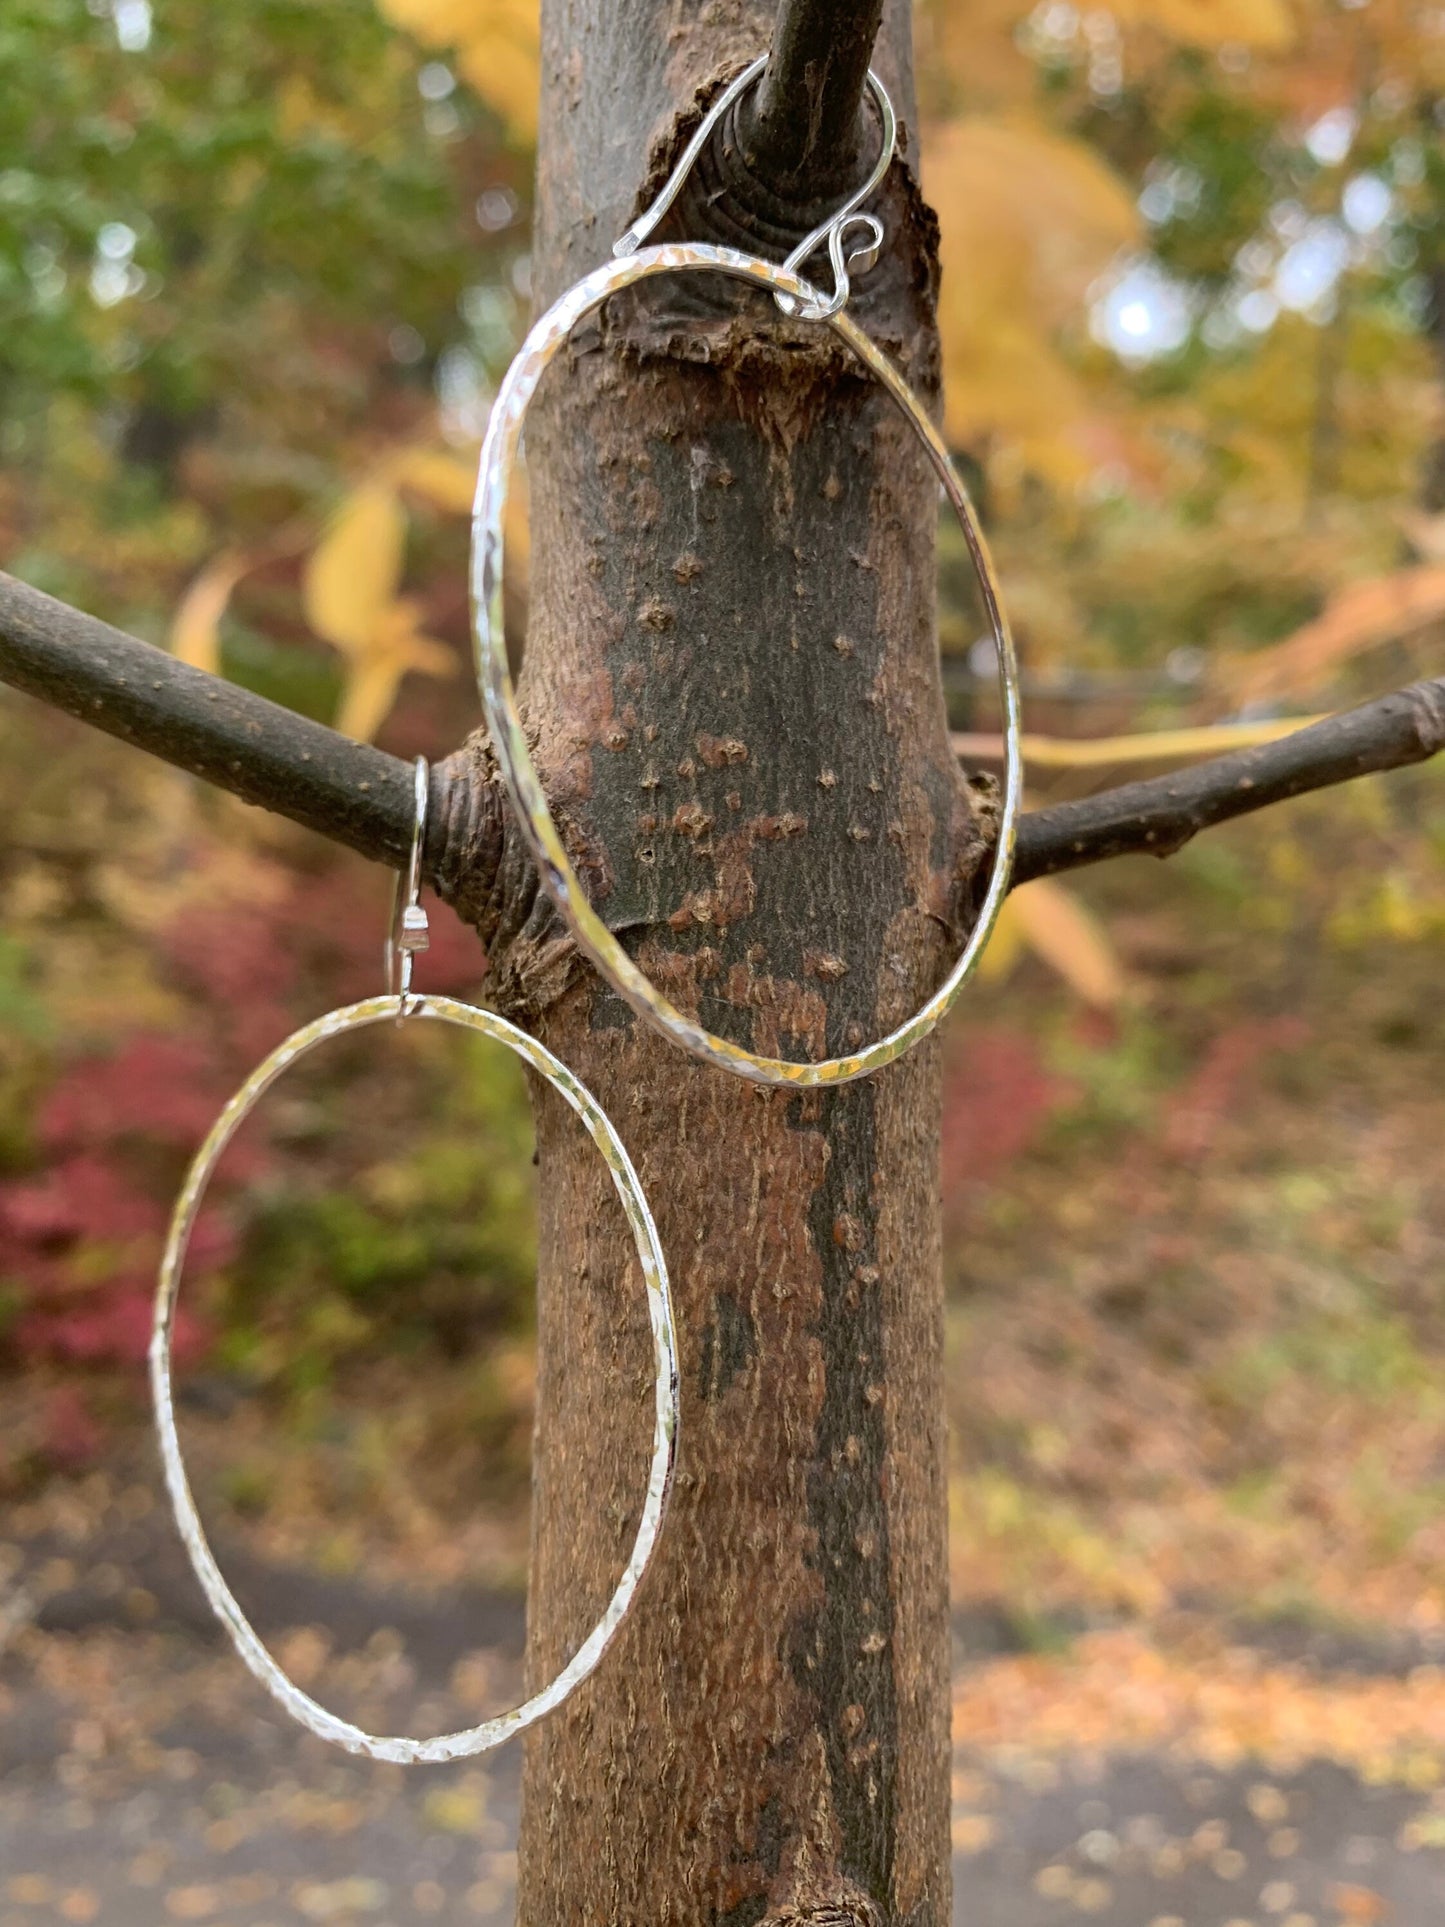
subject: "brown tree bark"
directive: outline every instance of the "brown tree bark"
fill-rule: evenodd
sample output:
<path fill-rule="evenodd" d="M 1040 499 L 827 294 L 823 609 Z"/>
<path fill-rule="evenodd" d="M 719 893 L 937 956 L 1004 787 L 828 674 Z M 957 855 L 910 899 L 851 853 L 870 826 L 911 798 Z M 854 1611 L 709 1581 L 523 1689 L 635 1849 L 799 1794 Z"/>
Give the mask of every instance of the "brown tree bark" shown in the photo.
<path fill-rule="evenodd" d="M 529 1927 L 568 1923 L 943 1922 L 950 1917 L 938 1054 L 926 1048 L 871 1082 L 819 1097 L 763 1091 L 681 1057 L 574 963 L 548 916 L 536 915 L 499 960 L 497 989 L 599 1093 L 637 1160 L 669 1253 L 682 1336 L 683 1408 L 680 1472 L 663 1545 L 632 1622 L 599 1674 L 532 1740 L 525 1771 L 518 1916 Z M 596 902 L 670 994 L 725 1034 L 786 1055 L 833 1053 L 890 1025 L 936 981 L 951 949 L 956 852 L 977 842 L 948 745 L 931 613 L 936 487 L 904 424 L 823 336 L 731 286 L 650 284 L 580 335 L 528 421 L 534 567 L 523 697 L 549 792 Z M 604 1174 L 547 1098 L 539 1100 L 541 1270 L 530 1664 L 538 1677 L 562 1662 L 604 1603 L 627 1552 L 643 1487 L 649 1375 L 639 1290 Z M 770 19 L 748 2 L 546 0 L 535 282 L 542 303 L 599 260 L 651 194 L 713 87 L 769 42 Z M 927 391 L 936 385 L 933 230 L 905 157 L 884 192 L 885 257 L 854 295 L 859 316 Z M 669 229 L 778 255 L 817 218 L 748 172 L 737 130 L 726 131 Z M 907 8 L 891 5 L 876 61 L 911 124 Z"/>

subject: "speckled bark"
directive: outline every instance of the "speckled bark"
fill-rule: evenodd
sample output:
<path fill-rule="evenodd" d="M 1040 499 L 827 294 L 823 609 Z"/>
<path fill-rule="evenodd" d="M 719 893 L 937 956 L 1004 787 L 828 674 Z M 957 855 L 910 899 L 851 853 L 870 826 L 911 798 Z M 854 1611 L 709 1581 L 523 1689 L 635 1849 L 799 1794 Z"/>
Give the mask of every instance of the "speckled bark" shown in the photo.
<path fill-rule="evenodd" d="M 597 1676 L 531 1740 L 526 1763 L 519 1908 L 524 1927 L 805 1920 L 942 1926 L 949 1917 L 946 1613 L 936 1051 L 926 1048 L 871 1082 L 824 1096 L 773 1094 L 683 1059 L 570 960 L 547 917 L 536 914 L 499 957 L 499 986 L 607 1104 L 639 1166 L 661 1228 L 676 1290 L 684 1367 L 681 1466 L 663 1546 L 631 1622 Z M 969 838 L 937 686 L 931 609 L 936 490 L 905 426 L 814 329 L 787 327 L 744 290 L 653 285 L 578 336 L 527 425 L 533 500 L 533 601 L 523 697 L 549 791 L 593 897 L 670 994 L 721 1032 L 786 1055 L 834 1052 L 893 1023 L 938 979 L 955 938 L 946 926 L 957 850 Z M 530 1664 L 540 1676 L 570 1652 L 613 1586 L 635 1526 L 645 1464 L 650 1376 L 639 1289 L 605 1175 L 555 1105 L 539 1105 L 542 1265 Z M 652 139 L 652 178 L 674 149 L 698 93 L 767 43 L 768 17 L 738 1 L 546 0 L 538 282 L 543 301 L 601 258 L 637 208 Z M 854 309 L 926 387 L 935 380 L 932 229 L 904 161 L 886 193 L 887 252 Z M 712 200 L 726 152 L 677 214 L 675 230 L 783 253 L 787 227 L 812 224 L 745 180 Z M 906 8 L 893 6 L 878 62 L 909 119 Z"/>

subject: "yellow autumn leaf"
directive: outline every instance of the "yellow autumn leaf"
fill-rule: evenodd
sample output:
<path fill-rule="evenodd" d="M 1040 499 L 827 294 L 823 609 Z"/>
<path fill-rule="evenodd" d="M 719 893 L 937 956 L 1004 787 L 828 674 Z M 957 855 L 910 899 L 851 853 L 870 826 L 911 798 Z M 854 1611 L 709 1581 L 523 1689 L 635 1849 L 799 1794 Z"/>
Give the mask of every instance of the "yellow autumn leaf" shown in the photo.
<path fill-rule="evenodd" d="M 508 128 L 519 140 L 528 143 L 535 139 L 538 119 L 539 65 L 537 39 L 525 40 L 519 36 L 471 42 L 458 49 L 458 64 L 461 74 L 475 92 L 500 114 Z"/>
<path fill-rule="evenodd" d="M 950 112 L 959 96 L 988 103 L 1031 99 L 1038 86 L 1038 69 L 1029 54 L 1023 29 L 1036 0 L 970 0 L 966 7 L 957 0 L 915 0 L 914 30 L 919 88 L 925 119 L 940 108 Z"/>
<path fill-rule="evenodd" d="M 1022 117 L 970 116 L 943 129 L 931 140 L 925 162 L 929 191 L 940 207 L 940 219 L 989 217 L 995 229 L 1006 231 L 1032 256 L 1047 256 L 1051 277 L 1061 275 L 1064 285 L 1050 307 L 1071 302 L 1078 288 L 1080 271 L 1091 276 L 1101 247 L 1112 249 L 1136 238 L 1140 228 L 1130 188 L 1085 143 Z M 1020 211 L 1027 216 L 1020 234 L 1012 217 Z"/>
<path fill-rule="evenodd" d="M 508 495 L 503 524 L 505 565 L 511 591 L 519 597 L 526 597 L 530 575 L 531 531 L 530 520 L 530 490 L 525 470 L 514 481 Z"/>
<path fill-rule="evenodd" d="M 1081 441 L 1070 445 L 1070 433 L 1082 429 L 1091 410 L 1086 389 L 1060 348 L 1061 330 L 1082 321 L 1088 289 L 1119 252 L 1137 239 L 1140 217 L 1126 185 L 1084 144 L 1020 118 L 974 117 L 943 127 L 925 150 L 925 187 L 940 215 L 943 269 L 939 314 L 944 349 L 946 422 L 952 440 L 975 445 L 996 438 L 1027 449 L 1031 465 L 1069 481 L 1089 467 Z"/>
<path fill-rule="evenodd" d="M 975 448 L 999 438 L 1011 445 L 1026 468 L 1066 489 L 1084 478 L 1090 466 L 1081 441 L 1070 432 L 1081 427 L 1090 412 L 1088 392 L 1037 319 L 1013 320 L 1005 314 L 1002 296 L 993 313 L 975 297 L 939 303 L 944 332 L 945 418 L 952 441 Z M 957 312 L 966 305 L 972 312 Z"/>
<path fill-rule="evenodd" d="M 412 34 L 424 46 L 454 49 L 459 72 L 477 94 L 493 108 L 518 139 L 529 143 L 536 134 L 539 84 L 539 33 L 537 0 L 378 0 L 380 12 L 394 25 Z"/>
<path fill-rule="evenodd" d="M 226 552 L 213 559 L 190 584 L 175 612 L 169 635 L 170 652 L 179 660 L 214 674 L 220 674 L 219 626 L 237 581 L 247 572 L 251 559 L 234 552 Z"/>
<path fill-rule="evenodd" d="M 1010 894 L 983 958 L 984 973 L 999 979 L 1007 975 L 1026 947 L 1040 957 L 1085 1001 L 1099 1008 L 1112 1008 L 1121 1001 L 1127 988 L 1122 966 L 1102 924 L 1074 893 L 1052 879 L 1042 878 L 1018 887 Z"/>
<path fill-rule="evenodd" d="M 346 498 L 308 559 L 303 576 L 302 599 L 306 619 L 314 631 L 345 653 L 363 654 L 368 650 L 383 611 L 393 603 L 402 572 L 406 533 L 406 517 L 396 492 L 389 482 L 375 480 L 362 484 Z"/>
<path fill-rule="evenodd" d="M 1020 887 L 1012 897 L 1028 946 L 1047 963 L 1086 1001 L 1104 1009 L 1118 1004 L 1125 992 L 1123 969 L 1102 924 L 1076 895 L 1054 880 L 1042 878 Z"/>
<path fill-rule="evenodd" d="M 1004 902 L 977 967 L 979 977 L 986 981 L 1003 981 L 1008 977 L 1022 956 L 1025 946 L 1023 926 L 1016 909 L 1016 898 L 1019 893 L 1017 889 Z"/>
<path fill-rule="evenodd" d="M 458 45 L 484 36 L 490 16 L 510 10 L 506 0 L 442 0 L 380 0 L 379 10 L 394 24 L 429 44 Z"/>
<path fill-rule="evenodd" d="M 391 478 L 400 485 L 412 490 L 445 511 L 466 515 L 471 511 L 477 483 L 477 465 L 475 461 L 466 462 L 444 449 L 418 447 L 404 451 L 390 468 Z"/>
<path fill-rule="evenodd" d="M 1279 51 L 1291 45 L 1296 37 L 1296 25 L 1286 0 L 1110 0 L 1110 11 L 1125 24 L 1154 26 L 1179 43 L 1212 50 L 1231 43 L 1264 51 Z"/>
<path fill-rule="evenodd" d="M 419 494 L 444 511 L 469 515 L 473 509 L 477 477 L 477 456 L 468 460 L 443 449 L 419 447 L 403 451 L 384 471 L 388 479 Z M 526 471 L 520 467 L 511 480 L 504 520 L 505 557 L 510 589 L 525 595 L 530 549 L 530 527 Z"/>
<path fill-rule="evenodd" d="M 1330 599 L 1322 613 L 1277 644 L 1227 665 L 1223 680 L 1241 701 L 1262 700 L 1316 687 L 1340 664 L 1365 651 L 1445 619 L 1445 564 L 1428 562 L 1349 584 Z"/>
<path fill-rule="evenodd" d="M 380 611 L 366 648 L 350 660 L 335 721 L 337 730 L 362 742 L 371 740 L 390 711 L 404 675 L 413 671 L 446 679 L 456 672 L 457 660 L 453 651 L 441 642 L 424 634 L 418 627 L 419 607 L 411 598 L 398 598 Z"/>

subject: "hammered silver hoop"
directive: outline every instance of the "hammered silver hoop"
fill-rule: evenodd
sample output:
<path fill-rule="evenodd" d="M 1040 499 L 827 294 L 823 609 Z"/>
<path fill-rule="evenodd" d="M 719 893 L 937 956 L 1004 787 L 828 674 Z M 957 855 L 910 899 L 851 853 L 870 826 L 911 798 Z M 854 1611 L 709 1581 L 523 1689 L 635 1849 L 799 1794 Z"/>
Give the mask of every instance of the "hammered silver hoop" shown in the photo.
<path fill-rule="evenodd" d="M 989 939 L 1008 890 L 1023 784 L 1018 671 L 996 572 L 968 495 L 939 431 L 903 376 L 844 310 L 828 310 L 827 298 L 790 268 L 712 244 L 681 242 L 636 250 L 597 268 L 561 296 L 533 326 L 500 385 L 484 439 L 473 515 L 470 578 L 474 656 L 493 747 L 517 816 L 544 883 L 580 948 L 607 982 L 637 1013 L 692 1055 L 762 1085 L 806 1088 L 846 1084 L 895 1061 L 932 1030 L 954 1002 Z M 647 978 L 589 903 L 572 868 L 541 785 L 519 714 L 506 654 L 502 620 L 503 518 L 526 411 L 543 373 L 578 324 L 615 293 L 646 278 L 707 269 L 784 296 L 820 318 L 883 386 L 925 447 L 970 551 L 995 647 L 1005 735 L 1004 778 L 993 867 L 978 918 L 947 978 L 910 1019 L 859 1052 L 811 1063 L 764 1057 L 718 1036 L 680 1012 Z"/>
<path fill-rule="evenodd" d="M 489 1751 L 552 1711 L 597 1667 L 629 1607 L 656 1545 L 672 1481 L 678 1412 L 677 1349 L 669 1283 L 659 1237 L 634 1167 L 609 1119 L 584 1085 L 542 1044 L 494 1013 L 444 997 L 405 993 L 378 997 L 332 1011 L 294 1033 L 255 1070 L 223 1109 L 189 1169 L 172 1218 L 160 1270 L 149 1356 L 150 1376 L 165 1479 L 184 1543 L 202 1589 L 244 1663 L 283 1708 L 316 1736 L 373 1759 L 406 1764 L 447 1762 Z M 647 1300 L 655 1367 L 655 1410 L 651 1463 L 639 1524 L 623 1574 L 599 1620 L 561 1671 L 525 1703 L 471 1728 L 427 1740 L 373 1735 L 329 1712 L 290 1679 L 266 1649 L 222 1576 L 203 1529 L 186 1474 L 175 1420 L 171 1376 L 172 1334 L 179 1282 L 194 1222 L 217 1162 L 242 1121 L 283 1072 L 326 1039 L 404 1016 L 406 1021 L 435 1020 L 472 1030 L 504 1044 L 558 1091 L 582 1122 L 610 1170 L 637 1248 Z"/>

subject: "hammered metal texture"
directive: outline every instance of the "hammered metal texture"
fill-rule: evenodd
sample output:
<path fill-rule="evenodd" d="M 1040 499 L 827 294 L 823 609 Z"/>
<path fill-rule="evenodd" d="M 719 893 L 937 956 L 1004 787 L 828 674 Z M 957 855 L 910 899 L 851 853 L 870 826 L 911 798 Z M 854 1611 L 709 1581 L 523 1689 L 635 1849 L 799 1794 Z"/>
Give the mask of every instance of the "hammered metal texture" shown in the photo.
<path fill-rule="evenodd" d="M 442 996 L 378 997 L 332 1011 L 294 1033 L 255 1070 L 223 1109 L 189 1169 L 170 1224 L 157 1287 L 149 1366 L 164 1473 L 183 1541 L 205 1595 L 251 1673 L 294 1718 L 316 1735 L 355 1753 L 402 1764 L 448 1762 L 490 1750 L 553 1710 L 596 1668 L 629 1607 L 654 1549 L 666 1507 L 674 1467 L 678 1401 L 676 1340 L 669 1282 L 657 1231 L 634 1167 L 613 1126 L 585 1086 L 545 1046 L 493 1013 Z M 406 1022 L 433 1020 L 461 1026 L 505 1044 L 557 1090 L 579 1117 L 610 1170 L 635 1241 L 647 1298 L 656 1373 L 652 1459 L 641 1517 L 627 1565 L 603 1614 L 561 1672 L 525 1703 L 472 1728 L 427 1740 L 372 1735 L 329 1712 L 290 1680 L 260 1641 L 218 1568 L 201 1523 L 184 1467 L 172 1397 L 171 1344 L 178 1289 L 191 1232 L 215 1166 L 240 1124 L 272 1084 L 297 1060 L 333 1036 L 398 1019 L 404 1001 Z"/>
<path fill-rule="evenodd" d="M 656 276 L 708 269 L 788 297 L 810 311 L 826 310 L 828 298 L 789 269 L 729 248 L 698 242 L 648 247 L 608 262 L 577 282 L 535 323 L 504 377 L 492 410 L 482 450 L 473 516 L 470 579 L 474 656 L 493 746 L 511 799 L 544 884 L 586 957 L 635 1011 L 690 1054 L 762 1085 L 804 1087 L 841 1085 L 871 1074 L 899 1057 L 930 1033 L 954 1002 L 989 939 L 1008 890 L 1022 791 L 1021 727 L 1017 663 L 995 569 L 972 506 L 940 433 L 902 375 L 845 311 L 824 313 L 819 325 L 828 326 L 887 391 L 922 442 L 960 525 L 972 558 L 996 649 L 1005 734 L 1005 769 L 998 838 L 989 884 L 976 923 L 947 977 L 915 1014 L 885 1036 L 854 1054 L 810 1063 L 768 1058 L 713 1034 L 675 1008 L 639 969 L 587 899 L 569 861 L 535 768 L 518 711 L 505 648 L 502 610 L 503 518 L 526 411 L 544 371 L 580 322 L 621 289 Z"/>

